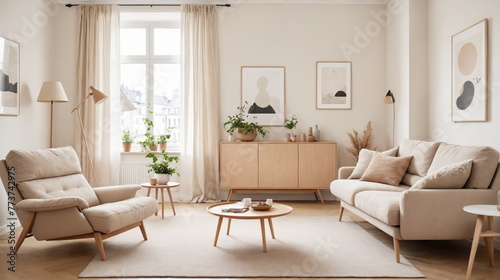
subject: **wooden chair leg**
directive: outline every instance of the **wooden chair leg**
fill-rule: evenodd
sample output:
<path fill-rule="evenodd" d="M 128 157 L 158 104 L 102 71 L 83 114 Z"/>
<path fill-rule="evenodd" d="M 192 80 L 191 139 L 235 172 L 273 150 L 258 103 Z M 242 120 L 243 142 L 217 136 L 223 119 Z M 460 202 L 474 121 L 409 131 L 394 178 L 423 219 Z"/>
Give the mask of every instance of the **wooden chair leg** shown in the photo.
<path fill-rule="evenodd" d="M 399 240 L 397 240 L 397 239 L 393 237 L 394 250 L 396 259 L 397 264 L 398 263 L 400 263 L 400 251 Z"/>
<path fill-rule="evenodd" d="M 342 207 L 340 207 L 339 215 L 339 219 L 337 220 L 342 221 L 343 211 L 344 213 L 344 208 Z"/>
<path fill-rule="evenodd" d="M 98 250 L 100 254 L 102 261 L 106 261 L 106 255 L 104 249 L 103 243 L 102 241 L 102 237 L 100 232 L 96 232 L 95 231 L 94 236 Z"/>
<path fill-rule="evenodd" d="M 15 248 L 15 252 L 17 253 L 17 252 L 21 246 L 28 234 L 30 233 L 33 226 L 36 215 L 36 212 L 31 212 L 29 217 L 28 218 L 26 226 L 24 227 L 20 235 Z"/>
<path fill-rule="evenodd" d="M 139 226 L 143 236 L 144 240 L 148 240 L 148 239 L 144 225 L 143 221 L 141 221 L 140 224 L 140 226 Z"/>

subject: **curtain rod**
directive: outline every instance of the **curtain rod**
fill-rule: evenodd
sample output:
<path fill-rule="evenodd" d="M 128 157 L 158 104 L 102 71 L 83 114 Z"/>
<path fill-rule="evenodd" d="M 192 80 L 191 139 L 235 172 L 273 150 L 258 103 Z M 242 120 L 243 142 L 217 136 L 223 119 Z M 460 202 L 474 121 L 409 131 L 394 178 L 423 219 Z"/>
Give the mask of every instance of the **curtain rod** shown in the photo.
<path fill-rule="evenodd" d="M 145 7 L 162 6 L 182 6 L 179 4 L 120 4 L 117 6 L 133 6 L 142 7 L 147 6 Z M 215 6 L 222 7 L 231 7 L 231 4 L 218 4 Z M 73 7 L 74 6 L 79 6 L 79 4 L 66 4 L 65 6 L 69 8 Z"/>

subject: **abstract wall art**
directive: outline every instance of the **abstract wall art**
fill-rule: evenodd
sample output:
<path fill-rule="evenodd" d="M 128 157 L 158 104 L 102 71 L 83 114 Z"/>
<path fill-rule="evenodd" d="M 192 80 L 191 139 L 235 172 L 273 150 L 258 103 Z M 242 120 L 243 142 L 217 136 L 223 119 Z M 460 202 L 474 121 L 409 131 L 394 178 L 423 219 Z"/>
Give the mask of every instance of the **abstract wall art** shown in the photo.
<path fill-rule="evenodd" d="M 317 62 L 316 73 L 317 71 L 316 92 L 316 109 L 351 109 L 352 98 L 351 77 L 351 62 Z"/>
<path fill-rule="evenodd" d="M 241 69 L 241 99 L 242 105 L 248 104 L 246 107 L 247 113 L 252 122 L 255 122 L 262 126 L 283 126 L 285 113 L 285 67 L 276 66 L 261 67 L 243 66 Z"/>
<path fill-rule="evenodd" d="M 6 115 L 15 116 L 19 115 L 20 107 L 20 86 L 19 79 L 20 47 L 19 43 L 0 37 L 0 115 Z"/>
<path fill-rule="evenodd" d="M 452 122 L 474 122 L 487 121 L 487 68 L 488 20 L 485 19 L 452 36 Z"/>

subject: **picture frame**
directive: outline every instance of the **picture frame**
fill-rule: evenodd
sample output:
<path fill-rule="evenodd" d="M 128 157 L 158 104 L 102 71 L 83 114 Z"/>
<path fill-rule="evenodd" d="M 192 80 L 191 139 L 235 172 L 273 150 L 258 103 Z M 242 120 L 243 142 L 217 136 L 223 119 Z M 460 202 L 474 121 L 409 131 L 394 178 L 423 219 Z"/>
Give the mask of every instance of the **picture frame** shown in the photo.
<path fill-rule="evenodd" d="M 256 122 L 259 126 L 283 126 L 285 118 L 285 67 L 281 66 L 241 66 L 241 106 L 247 103 L 246 112 L 249 118 L 253 118 L 252 122 Z"/>
<path fill-rule="evenodd" d="M 18 116 L 20 112 L 20 43 L 1 37 L 0 37 L 0 116 Z"/>
<path fill-rule="evenodd" d="M 344 109 L 348 110 L 352 109 L 352 66 L 350 61 L 334 61 L 330 62 L 326 61 L 320 61 L 316 63 L 316 109 L 320 110 L 331 109 Z"/>
<path fill-rule="evenodd" d="M 483 122 L 487 121 L 487 86 L 488 48 L 488 18 L 481 21 L 452 36 L 451 41 L 452 52 L 451 87 L 451 99 L 452 113 L 451 111 L 452 122 Z"/>

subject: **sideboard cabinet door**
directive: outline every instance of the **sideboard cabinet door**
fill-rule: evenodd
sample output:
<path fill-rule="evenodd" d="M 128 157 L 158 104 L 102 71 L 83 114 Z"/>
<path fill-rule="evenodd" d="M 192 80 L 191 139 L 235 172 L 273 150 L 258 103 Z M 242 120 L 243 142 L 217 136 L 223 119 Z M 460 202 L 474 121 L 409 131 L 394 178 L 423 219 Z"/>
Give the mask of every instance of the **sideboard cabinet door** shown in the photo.
<path fill-rule="evenodd" d="M 277 189 L 284 188 L 289 189 L 298 187 L 298 144 L 273 144 L 261 143 L 259 146 L 259 188 Z"/>
<path fill-rule="evenodd" d="M 336 179 L 337 171 L 336 143 L 317 143 L 305 144 L 306 143 L 299 145 L 299 188 L 311 188 L 328 189 L 331 182 Z"/>
<path fill-rule="evenodd" d="M 221 188 L 240 189 L 249 189 L 258 188 L 258 144 L 254 143 L 220 143 L 220 184 Z"/>

